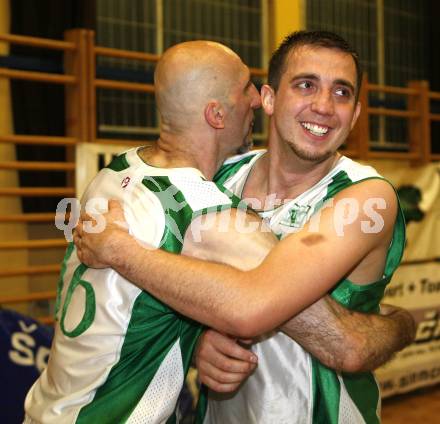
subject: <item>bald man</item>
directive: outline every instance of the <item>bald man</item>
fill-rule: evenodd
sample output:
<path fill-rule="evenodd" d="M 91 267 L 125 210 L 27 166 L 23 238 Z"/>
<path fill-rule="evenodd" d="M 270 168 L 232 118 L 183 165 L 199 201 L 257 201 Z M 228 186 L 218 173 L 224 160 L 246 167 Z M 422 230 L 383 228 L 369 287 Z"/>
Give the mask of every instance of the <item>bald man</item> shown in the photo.
<path fill-rule="evenodd" d="M 163 423 L 172 420 L 197 339 L 202 329 L 201 325 L 180 315 L 147 293 L 137 288 L 112 269 L 92 270 L 79 262 L 75 246 L 71 243 L 67 249 L 62 268 L 58 290 L 55 334 L 48 366 L 30 390 L 25 401 L 26 423 L 105 423 L 136 422 Z M 132 149 L 119 156 L 96 176 L 87 189 L 82 201 L 86 209 L 100 210 L 104 199 L 117 198 L 129 206 L 128 217 L 130 230 L 138 239 L 171 252 L 180 253 L 184 234 L 193 217 L 203 215 L 207 210 L 228 209 L 235 203 L 210 180 L 227 157 L 249 143 L 255 108 L 260 107 L 260 97 L 250 78 L 249 70 L 235 53 L 221 44 L 204 41 L 180 43 L 166 51 L 157 65 L 155 73 L 156 100 L 161 117 L 160 135 L 154 147 Z"/>

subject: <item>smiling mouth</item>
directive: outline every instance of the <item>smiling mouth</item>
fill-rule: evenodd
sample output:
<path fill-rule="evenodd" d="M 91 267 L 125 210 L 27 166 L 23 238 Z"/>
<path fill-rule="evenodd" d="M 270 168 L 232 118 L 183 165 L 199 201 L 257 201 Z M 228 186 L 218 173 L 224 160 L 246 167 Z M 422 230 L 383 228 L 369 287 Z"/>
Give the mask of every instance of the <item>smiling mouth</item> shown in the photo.
<path fill-rule="evenodd" d="M 312 135 L 316 136 L 321 137 L 327 134 L 330 129 L 330 127 L 326 126 L 322 126 L 315 124 L 307 122 L 301 122 L 302 127 L 309 131 Z"/>

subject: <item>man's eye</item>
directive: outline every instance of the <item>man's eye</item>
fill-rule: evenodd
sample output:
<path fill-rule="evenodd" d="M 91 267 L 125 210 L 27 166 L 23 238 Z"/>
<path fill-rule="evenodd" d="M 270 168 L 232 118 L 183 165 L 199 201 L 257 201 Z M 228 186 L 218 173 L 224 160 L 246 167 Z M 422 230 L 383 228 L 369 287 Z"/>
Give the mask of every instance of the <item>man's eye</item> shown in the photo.
<path fill-rule="evenodd" d="M 302 89 L 308 89 L 312 87 L 312 83 L 308 81 L 304 81 L 299 83 L 298 84 L 297 86 Z"/>
<path fill-rule="evenodd" d="M 351 93 L 347 88 L 337 88 L 335 91 L 335 93 L 337 96 L 346 97 L 350 97 Z"/>

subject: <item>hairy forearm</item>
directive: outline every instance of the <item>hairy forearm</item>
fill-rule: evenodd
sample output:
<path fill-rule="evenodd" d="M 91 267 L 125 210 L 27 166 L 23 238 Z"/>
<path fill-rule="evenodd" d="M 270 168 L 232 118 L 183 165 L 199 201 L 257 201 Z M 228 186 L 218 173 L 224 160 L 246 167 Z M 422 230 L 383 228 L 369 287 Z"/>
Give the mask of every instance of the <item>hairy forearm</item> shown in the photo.
<path fill-rule="evenodd" d="M 328 296 L 321 299 L 283 325 L 282 331 L 298 342 L 308 351 L 325 365 L 338 371 L 353 372 L 370 371 L 385 363 L 396 351 L 400 350 L 412 342 L 415 332 L 414 321 L 408 312 L 400 308 L 388 307 L 385 315 L 360 313 L 347 310 Z"/>
<path fill-rule="evenodd" d="M 363 352 L 358 350 L 357 355 L 359 357 L 352 360 L 356 364 L 359 371 L 373 370 L 386 362 L 398 351 L 409 345 L 414 340 L 416 327 L 414 320 L 408 311 L 400 308 L 389 306 L 390 310 L 387 315 L 377 314 L 366 314 L 367 319 L 358 330 L 363 340 L 362 341 L 365 346 Z M 364 314 L 356 314 L 362 317 Z"/>
<path fill-rule="evenodd" d="M 281 327 L 281 331 L 299 343 L 302 347 L 328 367 L 339 370 L 343 370 L 345 360 L 346 346 L 345 339 L 349 337 L 346 333 L 343 324 L 343 320 L 340 319 L 340 314 L 335 313 L 333 306 L 334 301 L 327 297 L 317 301 L 299 314 L 292 318 Z"/>

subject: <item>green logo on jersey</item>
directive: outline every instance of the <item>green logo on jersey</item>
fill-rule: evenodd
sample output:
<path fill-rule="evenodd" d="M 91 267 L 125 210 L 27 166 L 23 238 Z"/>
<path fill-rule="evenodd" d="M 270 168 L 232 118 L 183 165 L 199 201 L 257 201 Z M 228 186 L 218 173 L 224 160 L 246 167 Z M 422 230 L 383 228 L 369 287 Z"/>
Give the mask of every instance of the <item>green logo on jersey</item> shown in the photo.
<path fill-rule="evenodd" d="M 289 216 L 282 220 L 280 224 L 295 228 L 302 228 L 307 220 L 308 214 L 311 208 L 311 205 L 300 205 L 295 203 L 289 211 Z"/>

